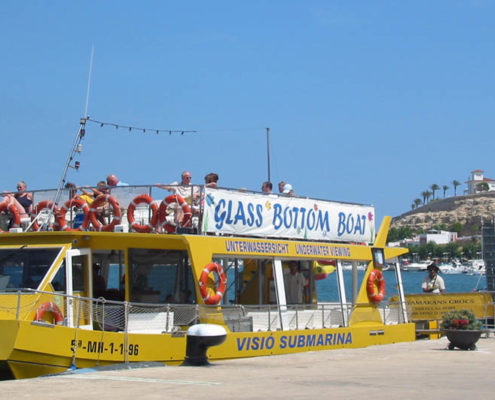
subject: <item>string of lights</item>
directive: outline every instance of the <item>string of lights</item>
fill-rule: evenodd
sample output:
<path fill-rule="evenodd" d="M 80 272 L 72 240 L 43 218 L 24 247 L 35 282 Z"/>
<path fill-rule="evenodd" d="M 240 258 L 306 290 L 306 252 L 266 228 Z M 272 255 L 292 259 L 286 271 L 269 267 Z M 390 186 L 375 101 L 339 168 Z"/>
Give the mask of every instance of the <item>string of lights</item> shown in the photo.
<path fill-rule="evenodd" d="M 197 133 L 197 130 L 177 130 L 165 129 L 145 128 L 133 126 L 124 125 L 111 122 L 107 122 L 95 120 L 88 117 L 86 121 L 101 125 L 99 127 L 110 126 L 114 127 L 117 129 L 121 128 L 126 129 L 130 132 L 134 130 L 136 131 L 140 131 L 143 133 L 147 133 L 147 132 L 159 134 L 162 133 L 169 133 L 169 135 L 175 134 L 179 134 L 183 135 L 186 133 Z"/>

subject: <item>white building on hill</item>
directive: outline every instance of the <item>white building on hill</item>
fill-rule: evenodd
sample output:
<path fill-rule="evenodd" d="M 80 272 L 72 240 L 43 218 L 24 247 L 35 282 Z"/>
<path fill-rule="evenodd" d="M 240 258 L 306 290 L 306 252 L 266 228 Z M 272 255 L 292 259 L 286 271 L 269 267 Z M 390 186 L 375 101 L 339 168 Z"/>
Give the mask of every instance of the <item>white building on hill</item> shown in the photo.
<path fill-rule="evenodd" d="M 437 244 L 446 244 L 452 242 L 457 242 L 457 232 L 452 232 L 437 230 L 431 230 L 427 232 L 419 235 L 419 243 L 424 244 L 429 242 L 433 242 Z"/>
<path fill-rule="evenodd" d="M 483 190 L 480 189 L 480 183 L 486 183 L 488 186 L 488 191 L 495 191 L 495 180 L 483 176 L 484 171 L 479 169 L 471 172 L 471 179 L 466 182 L 468 186 L 468 194 L 473 194 L 482 192 Z"/>

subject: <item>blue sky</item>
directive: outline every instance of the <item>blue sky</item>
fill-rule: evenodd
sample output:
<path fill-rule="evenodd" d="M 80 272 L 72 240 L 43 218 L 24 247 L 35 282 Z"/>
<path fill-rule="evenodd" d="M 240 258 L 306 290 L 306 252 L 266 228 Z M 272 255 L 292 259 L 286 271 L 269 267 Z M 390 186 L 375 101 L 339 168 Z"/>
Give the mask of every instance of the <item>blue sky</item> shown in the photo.
<path fill-rule="evenodd" d="M 26 180 L 30 189 L 56 188 L 84 111 L 91 47 L 94 55 L 88 115 L 93 119 L 144 128 L 198 130 L 196 134 L 175 135 L 132 132 L 88 123 L 78 172 L 70 169 L 68 179 L 80 185 L 93 184 L 113 172 L 130 185 L 177 181 L 183 169 L 191 170 L 194 183 L 202 183 L 207 172 L 218 172 L 221 186 L 258 190 L 267 177 L 266 126 L 271 128 L 271 180 L 290 182 L 298 195 L 375 205 L 378 218 L 387 215 L 395 216 L 410 209 L 411 202 L 433 183 L 450 186 L 455 179 L 464 183 L 473 169 L 483 169 L 488 177 L 495 178 L 493 159 L 495 23 L 495 1 L 468 1 L 236 1 L 5 1 L 1 1 L 0 124 L 3 151 L 0 190 L 14 190 L 17 180 Z"/>

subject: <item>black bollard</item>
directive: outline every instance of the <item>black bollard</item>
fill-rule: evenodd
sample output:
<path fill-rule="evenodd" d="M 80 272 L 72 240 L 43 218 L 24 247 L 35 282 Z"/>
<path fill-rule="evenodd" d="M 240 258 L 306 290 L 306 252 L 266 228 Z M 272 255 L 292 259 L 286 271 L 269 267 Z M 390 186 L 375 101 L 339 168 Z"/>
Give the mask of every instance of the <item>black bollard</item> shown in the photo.
<path fill-rule="evenodd" d="M 219 345 L 225 341 L 227 333 L 224 327 L 214 324 L 198 324 L 190 327 L 187 332 L 186 353 L 186 357 L 183 365 L 190 366 L 198 366 L 209 365 L 208 359 L 206 354 L 209 347 Z"/>

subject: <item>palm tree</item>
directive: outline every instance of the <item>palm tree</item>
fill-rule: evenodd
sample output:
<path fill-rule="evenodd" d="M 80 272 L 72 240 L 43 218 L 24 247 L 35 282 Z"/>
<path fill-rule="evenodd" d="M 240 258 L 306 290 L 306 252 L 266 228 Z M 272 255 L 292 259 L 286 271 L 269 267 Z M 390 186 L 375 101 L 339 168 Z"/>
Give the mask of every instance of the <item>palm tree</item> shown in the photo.
<path fill-rule="evenodd" d="M 427 202 L 429 202 L 429 198 L 431 197 L 433 193 L 427 190 L 425 193 Z"/>
<path fill-rule="evenodd" d="M 429 192 L 427 191 L 423 191 L 421 194 L 423 198 L 423 204 L 426 204 L 427 203 L 428 195 Z"/>
<path fill-rule="evenodd" d="M 452 184 L 454 187 L 454 196 L 456 196 L 456 187 L 460 185 L 462 183 L 458 182 L 460 181 L 454 180 L 453 179 Z"/>
<path fill-rule="evenodd" d="M 440 189 L 439 185 L 437 184 L 432 184 L 430 187 L 430 189 L 432 190 L 432 194 L 433 196 L 432 198 L 434 201 L 435 197 L 435 191 Z"/>
<path fill-rule="evenodd" d="M 445 194 L 446 192 L 449 188 L 449 186 L 445 185 L 442 186 L 443 192 L 443 198 L 445 198 Z"/>
<path fill-rule="evenodd" d="M 415 200 L 414 198 L 414 203 L 417 209 L 422 203 L 421 199 L 417 198 Z"/>

